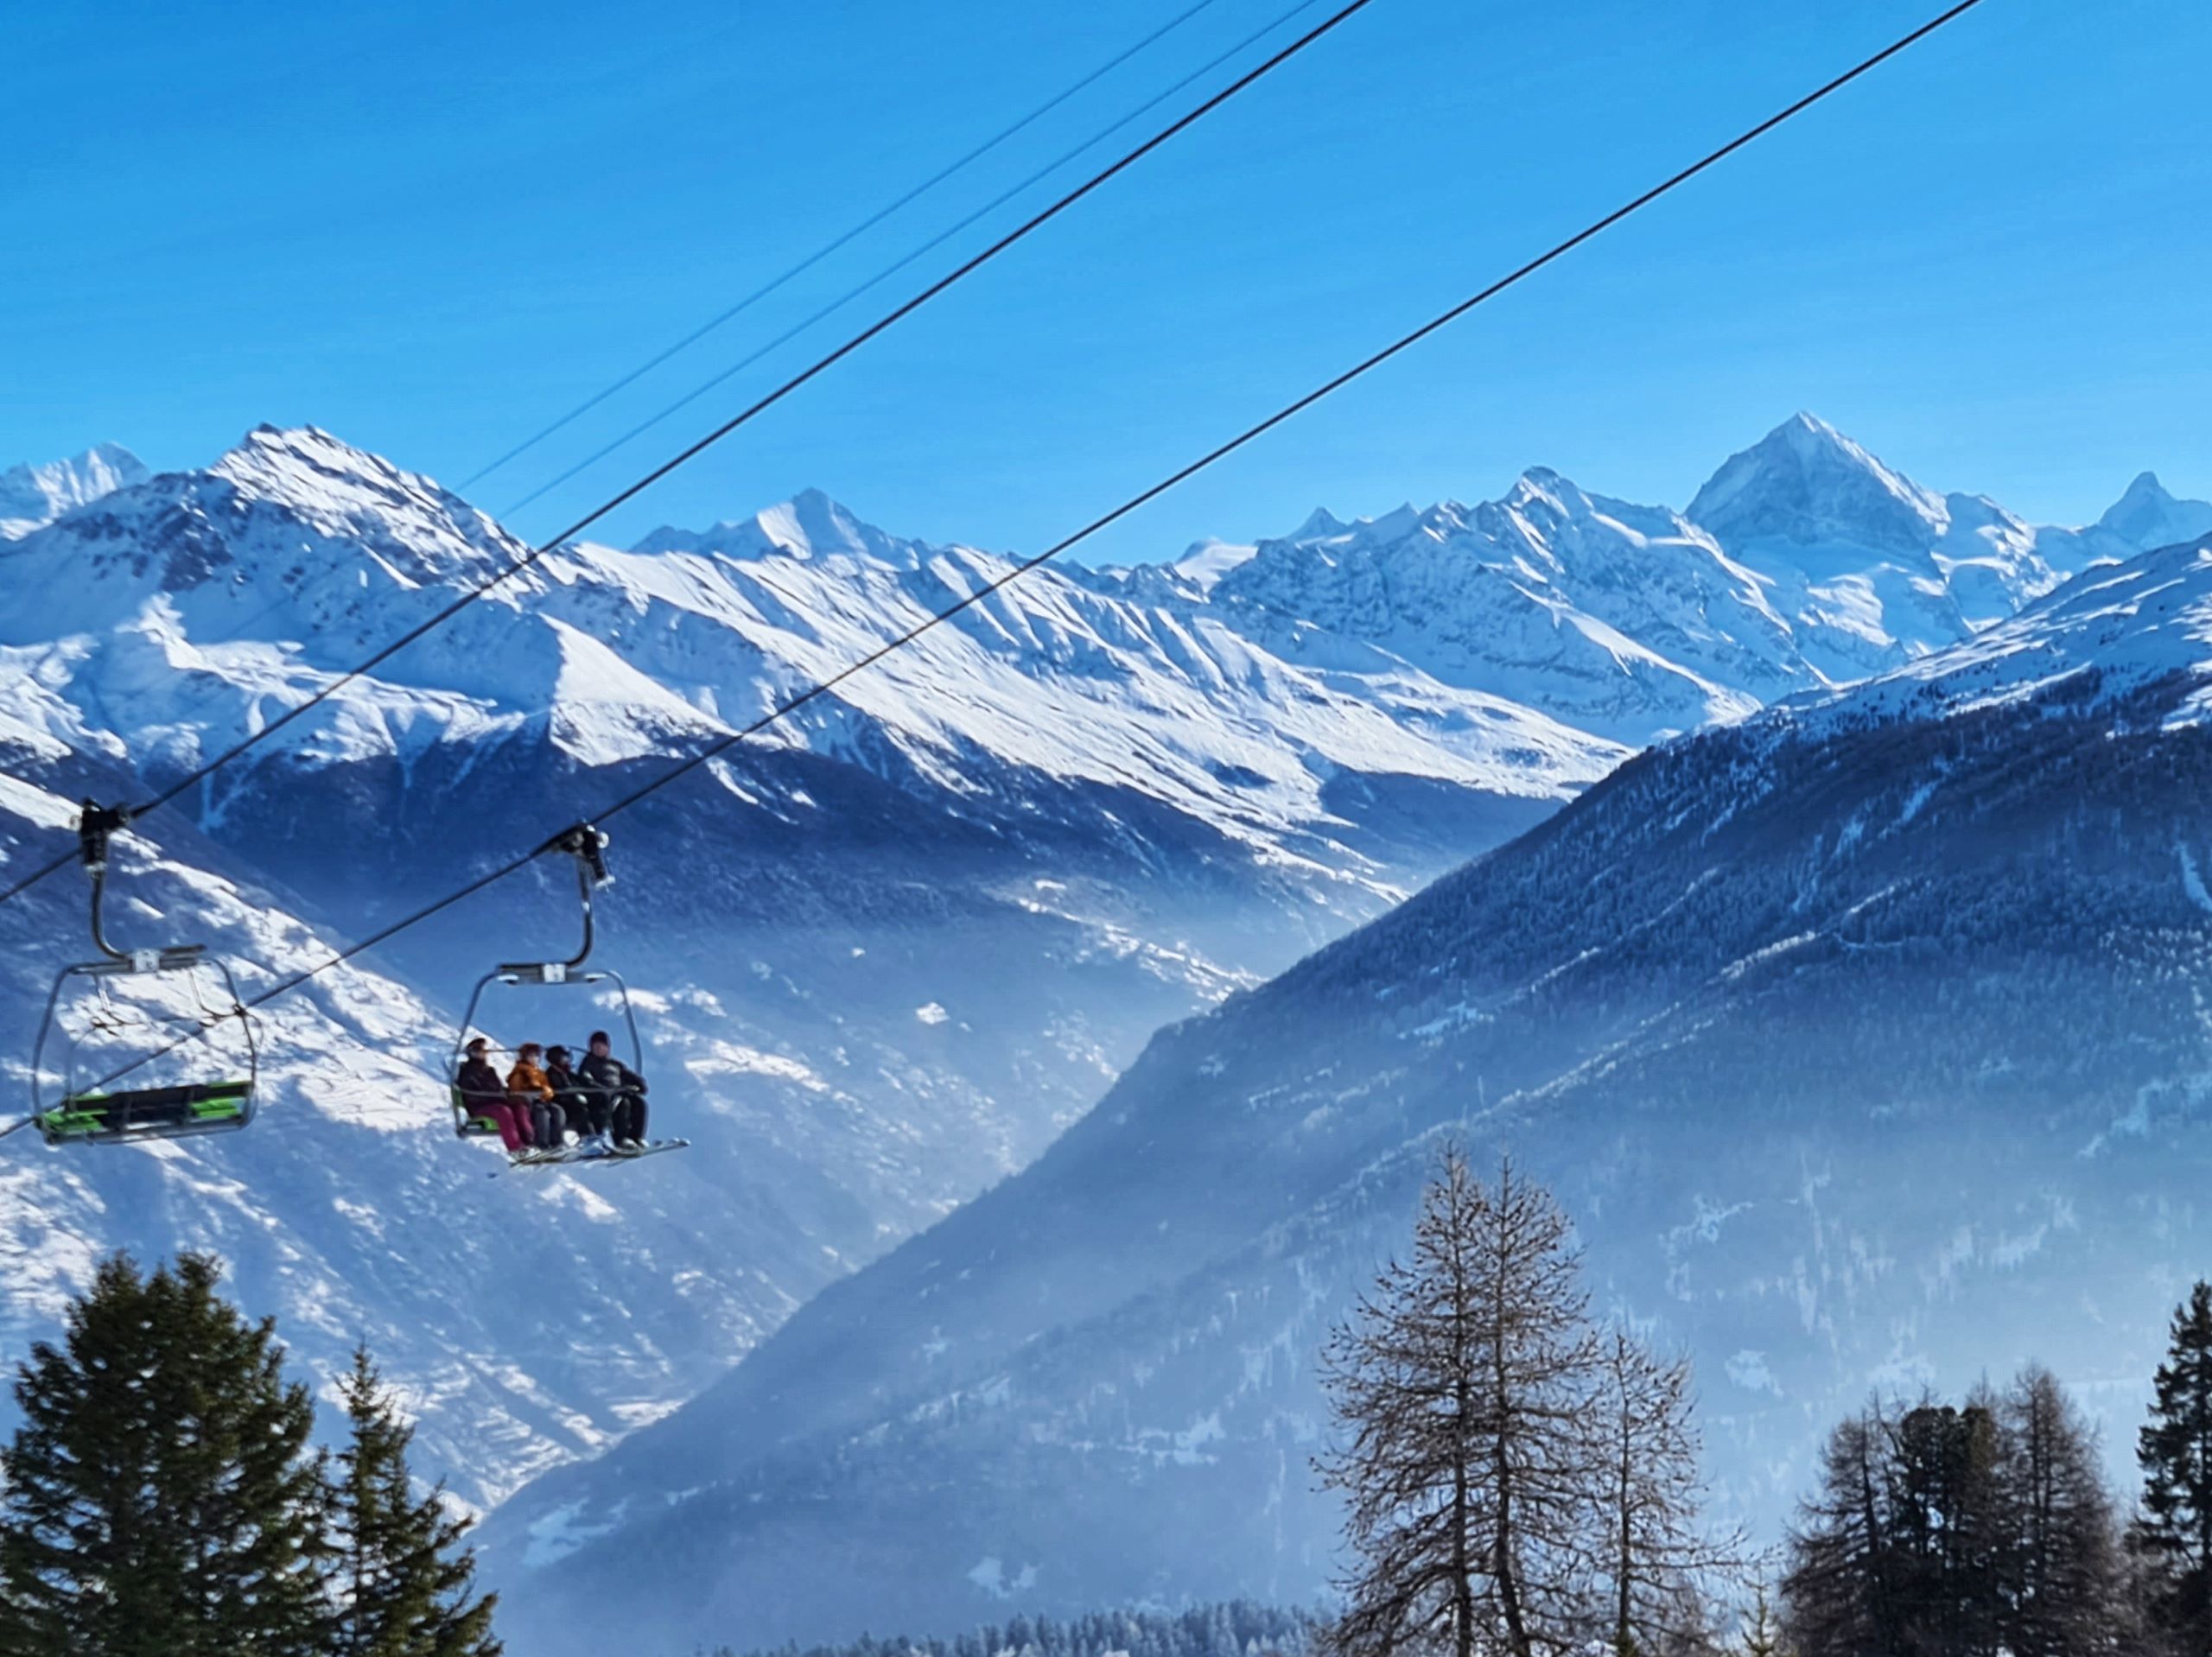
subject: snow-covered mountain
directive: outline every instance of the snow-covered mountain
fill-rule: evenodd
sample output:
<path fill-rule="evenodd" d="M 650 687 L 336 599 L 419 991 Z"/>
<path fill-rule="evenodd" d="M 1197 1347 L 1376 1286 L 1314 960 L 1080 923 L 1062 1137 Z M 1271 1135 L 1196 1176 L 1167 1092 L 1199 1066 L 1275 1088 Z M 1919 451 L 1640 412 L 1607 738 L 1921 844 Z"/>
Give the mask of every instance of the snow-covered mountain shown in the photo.
<path fill-rule="evenodd" d="M 0 541 L 19 537 L 60 516 L 64 512 L 148 478 L 148 469 L 130 451 L 112 443 L 102 443 L 77 456 L 35 466 L 23 463 L 0 472 Z"/>
<path fill-rule="evenodd" d="M 1286 862 L 1300 860 L 1300 835 L 1330 818 L 1322 796 L 1341 773 L 1417 778 L 1531 803 L 1558 802 L 1609 768 L 1621 750 L 1497 696 L 1459 691 L 1395 662 L 1333 675 L 1271 659 L 1221 625 L 1122 601 L 1044 570 L 778 727 L 768 739 L 842 759 L 876 744 L 866 764 L 964 793 L 976 762 L 1066 784 L 1135 789 Z M 0 553 L 0 573 L 54 600 L 0 617 L 0 643 L 27 653 L 69 708 L 51 735 L 97 744 L 96 716 L 150 778 L 185 768 L 257 726 L 268 708 L 305 698 L 371 650 L 525 550 L 457 497 L 317 432 L 262 429 L 205 473 L 162 477 L 73 513 Z M 550 555 L 422 643 L 345 689 L 271 746 L 296 766 L 388 760 L 415 765 L 438 746 L 505 740 L 537 730 L 576 764 L 608 766 L 707 741 L 757 717 L 779 697 L 848 663 L 1008 567 L 995 554 L 900 541 L 863 525 L 827 498 L 811 493 L 750 520 L 695 535 L 664 530 L 627 552 L 585 543 Z"/>
<path fill-rule="evenodd" d="M 559 1197 L 484 1195 L 485 1160 L 442 1135 L 439 1025 L 490 962 L 557 944 L 573 924 L 564 871 L 505 883 L 365 962 L 383 976 L 303 994 L 331 1016 L 272 1032 L 285 1062 L 264 1123 L 238 1140 L 51 1162 L 35 1154 L 14 1212 L 45 1241 L 54 1283 L 81 1279 L 102 1247 L 163 1250 L 229 1234 L 194 1222 L 198 1193 L 219 1186 L 265 1235 L 340 1234 L 269 1291 L 285 1309 L 327 1300 L 331 1281 L 378 1282 L 369 1260 L 404 1207 L 410 1257 L 459 1248 L 496 1199 L 550 1284 L 585 1273 L 624 1307 L 642 1355 L 594 1382 L 530 1359 L 563 1343 L 529 1319 L 486 1317 L 476 1274 L 409 1267 L 411 1297 L 364 1292 L 359 1322 L 421 1401 L 440 1472 L 478 1503 L 682 1400 L 817 1288 L 1026 1163 L 1096 1096 L 1151 1031 L 1271 972 L 1482 846 L 1509 838 L 1616 765 L 1623 750 L 1527 708 L 1388 663 L 1340 675 L 1278 661 L 1215 621 L 1135 604 L 1046 571 L 615 823 L 617 884 L 602 902 L 604 950 L 640 987 L 663 1117 L 697 1142 L 689 1159 L 656 1162 L 615 1209 L 566 1175 L 545 1182 Z M 308 936 L 356 936 L 572 821 L 1006 568 L 992 554 L 896 540 L 813 493 L 735 525 L 558 552 L 289 728 L 264 752 L 143 826 L 157 852 L 139 923 L 201 924 L 181 892 L 252 880 L 289 942 L 235 914 L 205 921 L 255 964 L 247 988 L 313 957 Z M 67 847 L 66 798 L 129 797 L 237 740 L 523 551 L 493 523 L 433 483 L 314 432 L 258 431 L 205 472 L 166 474 L 113 492 L 0 549 L 0 584 L 42 602 L 0 607 L 0 753 L 24 793 L 0 803 L 1 867 L 17 869 Z M 65 876 L 0 915 L 16 972 L 0 1036 L 19 1080 L 39 1005 L 38 975 L 83 954 L 80 883 Z M 408 1010 L 359 1085 L 408 1172 L 316 1120 L 315 1079 L 359 1074 L 357 1009 L 388 998 Z M 504 1376 L 549 1405 L 493 1431 L 476 1381 Z M 98 1202 L 112 1178 L 144 1185 L 128 1220 Z M 22 1333 L 47 1326 L 54 1290 L 22 1298 Z M 613 1252 L 569 1257 L 579 1212 Z M 338 1200 L 307 1150 L 358 1181 Z M 575 1034 L 531 1027 L 516 1003 L 495 1034 Z"/>
<path fill-rule="evenodd" d="M 1448 683 L 1497 690 L 1635 746 L 1662 734 L 1739 717 L 1801 676 L 1789 631 L 1767 604 L 1753 574 L 1731 563 L 1708 537 L 1672 513 L 1589 495 L 1556 473 L 1527 473 L 1503 499 L 1469 508 L 1454 502 L 1345 525 L 1319 513 L 1290 539 L 1265 543 L 1211 582 L 1207 601 L 1245 633 L 1292 660 L 1349 666 L 1381 654 L 1410 662 Z"/>
<path fill-rule="evenodd" d="M 2177 498 L 2166 491 L 2153 473 L 2146 471 L 2138 475 L 2120 498 L 2099 520 L 2099 528 L 2145 551 L 2194 540 L 2212 532 L 2212 502 Z"/>
<path fill-rule="evenodd" d="M 1936 493 L 1910 480 L 1816 417 L 1802 412 L 1724 465 L 1691 501 L 1688 515 L 1768 581 L 1775 601 L 1793 623 L 1808 662 L 1830 682 L 1845 682 L 1953 642 L 2014 612 L 2099 558 L 2122 557 L 2140 548 L 2101 530 L 2036 530 L 1983 496 Z"/>
<path fill-rule="evenodd" d="M 1580 1216 L 1601 1304 L 1694 1352 L 1715 1467 L 1732 1497 L 1771 1534 L 1827 1424 L 1875 1387 L 1952 1390 L 2035 1355 L 2107 1411 L 2122 1453 L 2173 1302 L 2204 1265 L 2212 918 L 2202 801 L 2212 779 L 2212 540 L 2095 568 L 1985 633 L 1854 689 L 1820 690 L 1637 759 L 1548 822 L 1255 991 L 1163 1032 L 1102 1102 L 1030 1168 L 815 1300 L 703 1397 L 592 1463 L 550 1473 L 496 1514 L 486 1535 L 524 1636 L 555 1657 L 643 1628 L 668 1645 L 757 1642 L 1089 1603 L 1232 1591 L 1294 1600 L 1319 1591 L 1332 1570 L 1332 1518 L 1306 1470 L 1323 1424 L 1312 1357 L 1326 1326 L 1402 1236 L 1438 1135 L 1514 1149 Z"/>
<path fill-rule="evenodd" d="M 662 1116 L 698 1144 L 607 1191 L 561 1175 L 525 1189 L 445 1135 L 435 1065 L 467 982 L 493 960 L 554 946 L 573 923 L 564 870 L 506 881 L 308 993 L 276 1026 L 270 1114 L 249 1135 L 162 1151 L 27 1159 L 0 1215 L 27 1241 L 10 1336 L 41 1331 L 101 1248 L 210 1241 L 240 1255 L 250 1298 L 314 1324 L 301 1349 L 321 1367 L 360 1331 L 420 1403 L 433 1471 L 480 1504 L 681 1403 L 819 1290 L 1030 1163 L 1090 1107 L 1154 1031 L 1219 1004 L 1471 856 L 1540 824 L 1656 734 L 1738 719 L 1853 658 L 1894 667 L 1953 638 L 1998 638 L 1954 599 L 1942 630 L 1885 608 L 1897 526 L 1884 517 L 1857 539 L 1833 512 L 1825 597 L 1791 596 L 1764 534 L 1738 548 L 1688 516 L 1602 497 L 1537 469 L 1498 499 L 1347 522 L 1318 511 L 1288 537 L 1217 543 L 1139 570 L 1041 569 L 618 820 L 602 949 L 640 987 Z M 140 924 L 207 928 L 252 964 L 249 989 L 534 844 L 1007 569 L 1001 554 L 899 538 L 811 492 L 747 519 L 553 552 L 143 827 Z M 44 494 L 0 550 L 0 589 L 41 600 L 0 606 L 0 873 L 67 845 L 66 799 L 122 797 L 177 776 L 303 698 L 523 552 L 497 524 L 434 482 L 316 431 L 260 429 L 206 470 L 143 477 L 111 455 Z M 21 1072 L 41 974 L 82 953 L 73 876 L 0 911 L 13 975 L 0 1040 Z M 507 1233 L 549 1285 L 588 1277 L 607 1362 L 588 1364 L 551 1312 L 488 1307 L 481 1276 L 432 1264 L 483 1241 Z M 2025 531 L 2050 575 L 2125 544 L 2094 530 Z M 1741 523 L 1776 524 L 1788 468 L 1734 486 Z M 1953 504 L 1946 551 L 1912 576 L 1949 594 L 1967 510 Z M 494 1033 L 559 1035 L 517 1007 Z"/>
<path fill-rule="evenodd" d="M 1724 464 L 1682 513 L 1593 494 L 1547 468 L 1525 473 L 1503 498 L 1471 507 L 1454 501 L 1347 524 L 1320 510 L 1289 536 L 1250 545 L 1205 543 L 1176 562 L 1108 573 L 1103 579 L 1153 601 L 1197 603 L 1281 656 L 1298 662 L 1354 665 L 1381 652 L 1452 684 L 1499 693 L 1633 746 L 1742 717 L 1755 707 L 1801 689 L 1853 682 L 1970 637 L 2094 562 L 2125 557 L 2145 547 L 2108 527 L 2035 529 L 1982 496 L 1939 495 L 1912 481 L 1815 416 L 1800 413 Z"/>

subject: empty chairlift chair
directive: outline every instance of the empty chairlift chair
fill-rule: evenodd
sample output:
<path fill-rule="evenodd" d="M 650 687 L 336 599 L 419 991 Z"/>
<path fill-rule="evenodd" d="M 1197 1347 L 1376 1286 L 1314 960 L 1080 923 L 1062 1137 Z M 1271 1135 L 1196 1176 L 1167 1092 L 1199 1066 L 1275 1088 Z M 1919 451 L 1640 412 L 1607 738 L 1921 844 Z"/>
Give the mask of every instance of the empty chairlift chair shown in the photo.
<path fill-rule="evenodd" d="M 200 943 L 125 950 L 110 943 L 102 910 L 111 837 L 129 822 L 129 812 L 86 802 L 79 819 L 79 857 L 90 878 L 90 931 L 99 958 L 66 966 L 54 982 L 33 1058 L 34 1125 L 49 1146 L 127 1143 L 236 1131 L 251 1124 L 256 1110 L 257 1055 L 251 1022 L 227 966 Z"/>

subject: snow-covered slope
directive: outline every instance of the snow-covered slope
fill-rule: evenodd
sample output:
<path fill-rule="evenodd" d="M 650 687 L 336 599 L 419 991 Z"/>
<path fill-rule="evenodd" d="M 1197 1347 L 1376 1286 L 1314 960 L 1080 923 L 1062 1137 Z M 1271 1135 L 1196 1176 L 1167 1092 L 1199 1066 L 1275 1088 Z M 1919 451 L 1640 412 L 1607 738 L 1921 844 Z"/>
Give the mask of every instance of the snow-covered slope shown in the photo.
<path fill-rule="evenodd" d="M 444 1015 L 385 973 L 349 964 L 260 1015 L 264 1117 L 246 1133 L 130 1150 L 44 1152 L 26 1131 L 0 1146 L 0 1351 L 10 1362 L 47 1336 L 104 1250 L 124 1247 L 150 1260 L 190 1246 L 219 1251 L 246 1305 L 281 1316 L 285 1338 L 311 1377 L 336 1376 L 357 1340 L 373 1346 L 419 1418 L 423 1457 L 463 1501 L 486 1508 L 554 1462 L 593 1453 L 696 1390 L 843 1267 L 829 1244 L 861 1253 L 875 1246 L 864 1217 L 828 1228 L 798 1200 L 728 1202 L 728 1173 L 663 1158 L 650 1178 L 490 1175 L 502 1165 L 438 1132 L 439 1064 L 453 1039 Z M 245 995 L 328 955 L 330 942 L 220 848 L 174 822 L 154 840 L 135 831 L 117 842 L 109 920 L 125 943 L 205 941 L 233 964 Z M 51 880 L 10 907 L 0 975 L 0 1075 L 11 1120 L 23 1108 L 32 1038 L 53 970 L 88 955 L 82 879 Z M 48 788 L 21 778 L 56 756 L 0 714 L 0 851 L 10 871 L 73 828 L 78 790 L 113 794 L 119 780 L 105 768 L 60 762 Z M 152 1038 L 111 1048 L 118 1061 L 151 1051 Z M 703 1136 L 726 1158 L 736 1147 L 709 1122 Z M 794 1218 L 814 1222 L 815 1237 L 794 1235 Z M 136 1005 L 130 985 L 116 985 L 120 1006 Z"/>
<path fill-rule="evenodd" d="M 1802 412 L 1723 465 L 1691 502 L 1687 515 L 1770 583 L 1775 601 L 1796 629 L 1807 660 L 1827 680 L 1846 682 L 1893 665 L 1900 659 L 1959 641 L 1974 629 L 2009 615 L 2099 557 L 2123 556 L 2139 549 L 2103 530 L 2037 530 L 1983 496 L 1936 494 L 1902 475 L 1822 421 Z"/>
<path fill-rule="evenodd" d="M 592 1464 L 550 1474 L 496 1514 L 486 1537 L 525 1634 L 557 1657 L 625 1627 L 741 1645 L 984 1615 L 1013 1580 L 1025 1609 L 1229 1590 L 1297 1600 L 1329 1579 L 1333 1525 L 1306 1468 L 1323 1424 L 1312 1357 L 1325 1328 L 1402 1235 L 1437 1135 L 1514 1148 L 1580 1216 L 1600 1303 L 1694 1351 L 1723 1488 L 1771 1536 L 1828 1422 L 1877 1387 L 1957 1388 L 2036 1355 L 2107 1409 L 2122 1449 L 2172 1300 L 2202 1268 L 2212 1032 L 2201 1006 L 2212 964 L 2202 799 L 2212 779 L 2212 543 L 2093 570 L 2008 622 L 1857 689 L 1817 691 L 1635 759 L 1554 818 L 1255 992 L 1162 1032 L 1101 1104 L 1027 1171 L 810 1305 L 706 1396 Z M 643 1565 L 611 1587 L 581 1572 L 570 1540 Z"/>
<path fill-rule="evenodd" d="M 130 451 L 112 443 L 102 443 L 75 457 L 37 465 L 23 463 L 0 472 L 0 541 L 20 537 L 72 509 L 148 478 L 148 469 Z"/>
<path fill-rule="evenodd" d="M 1501 498 L 1470 506 L 1453 501 L 1347 523 L 1320 509 L 1290 535 L 1251 544 L 1205 543 L 1175 562 L 1102 573 L 1096 581 L 1155 603 L 1199 606 L 1287 660 L 1355 665 L 1385 655 L 1449 683 L 1503 695 L 1633 746 L 1738 718 L 1772 698 L 1817 685 L 1849 682 L 1973 636 L 2093 563 L 2141 549 L 2108 527 L 2035 528 L 1980 495 L 1940 495 L 1916 484 L 1815 416 L 1800 413 L 1724 464 L 1682 513 L 1594 494 L 1545 467 L 1526 472 Z"/>
<path fill-rule="evenodd" d="M 1242 631 L 1294 661 L 1352 664 L 1379 652 L 1404 660 L 1451 684 L 1491 689 L 1636 746 L 1662 734 L 1737 718 L 1802 678 L 1789 633 L 1750 573 L 1731 564 L 1708 538 L 1671 513 L 1590 495 L 1554 473 L 1526 473 L 1503 499 L 1468 508 L 1453 502 L 1344 526 L 1321 516 L 1286 541 L 1266 543 L 1211 583 L 1210 602 Z"/>
<path fill-rule="evenodd" d="M 1394 661 L 1341 673 L 1274 660 L 1218 623 L 1131 604 L 1044 570 L 801 713 L 767 738 L 844 759 L 874 740 L 931 784 L 963 791 L 978 761 L 1069 783 L 1137 788 L 1230 835 L 1281 854 L 1295 832 L 1326 820 L 1323 789 L 1342 771 L 1413 777 L 1532 802 L 1560 801 L 1611 766 L 1620 750 L 1496 696 L 1446 686 Z M 77 712 L 52 734 L 82 745 L 105 718 L 131 758 L 156 777 L 229 743 L 524 550 L 457 497 L 317 432 L 261 429 L 207 473 L 161 479 L 79 511 L 0 554 L 0 572 L 55 601 L 0 617 L 0 637 Z M 271 746 L 312 765 L 394 757 L 411 765 L 437 741 L 480 742 L 541 725 L 560 751 L 585 765 L 609 765 L 725 734 L 804 683 L 840 669 L 1008 567 L 997 555 L 894 540 L 811 492 L 753 518 L 696 535 L 664 530 L 627 553 L 587 543 L 554 553 L 327 704 Z"/>

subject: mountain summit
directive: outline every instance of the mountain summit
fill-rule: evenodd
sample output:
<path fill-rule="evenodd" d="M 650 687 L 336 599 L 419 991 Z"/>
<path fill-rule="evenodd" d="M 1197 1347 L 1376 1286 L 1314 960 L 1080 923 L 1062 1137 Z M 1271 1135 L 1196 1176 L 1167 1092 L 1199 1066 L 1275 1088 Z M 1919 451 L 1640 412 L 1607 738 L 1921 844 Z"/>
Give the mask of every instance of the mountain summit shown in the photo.
<path fill-rule="evenodd" d="M 664 525 L 638 541 L 631 549 L 640 554 L 693 553 L 740 559 L 779 556 L 804 562 L 839 556 L 871 559 L 903 568 L 918 568 L 929 549 L 924 543 L 893 536 L 860 519 L 852 511 L 818 489 L 807 489 L 783 503 L 742 519 L 722 521 L 701 532 Z"/>
<path fill-rule="evenodd" d="M 0 472 L 0 541 L 21 537 L 67 511 L 148 478 L 148 469 L 130 450 L 114 443 L 101 443 L 74 457 L 35 466 L 24 463 Z"/>
<path fill-rule="evenodd" d="M 2154 473 L 2146 470 L 2136 476 L 2120 498 L 2098 520 L 2101 527 L 2143 551 L 2190 541 L 2212 531 L 2212 502 L 2177 498 L 2164 488 Z"/>
<path fill-rule="evenodd" d="M 1942 498 L 1891 468 L 1862 447 L 1815 416 L 1802 411 L 1723 464 L 1692 500 L 1686 515 L 1733 551 L 1758 542 L 1780 541 L 1802 548 L 1839 543 L 1890 554 L 1923 555 L 1941 536 L 1948 520 Z"/>

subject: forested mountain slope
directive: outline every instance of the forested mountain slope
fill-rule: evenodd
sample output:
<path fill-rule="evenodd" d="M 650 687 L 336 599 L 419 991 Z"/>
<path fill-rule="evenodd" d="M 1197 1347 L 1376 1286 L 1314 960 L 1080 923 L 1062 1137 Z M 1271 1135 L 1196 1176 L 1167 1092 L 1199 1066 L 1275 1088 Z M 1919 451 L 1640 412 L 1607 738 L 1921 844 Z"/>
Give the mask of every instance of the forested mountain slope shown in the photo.
<path fill-rule="evenodd" d="M 1259 989 L 1163 1032 L 1103 1101 L 1029 1169 L 808 1305 L 721 1384 L 596 1463 L 543 1477 L 496 1515 L 486 1538 L 530 1634 L 559 1654 L 645 1617 L 763 1641 L 911 1620 L 962 1621 L 1003 1594 L 1033 1609 L 1226 1590 L 1296 1600 L 1327 1580 L 1333 1523 L 1306 1466 L 1324 1425 L 1311 1360 L 1326 1325 L 1402 1232 L 1439 1135 L 1513 1151 L 1558 1190 L 1583 1227 L 1600 1303 L 1694 1353 L 1722 1490 L 1771 1536 L 1827 1424 L 1876 1387 L 1957 1386 L 2034 1355 L 2126 1423 L 2177 1290 L 2204 1267 L 2212 905 L 2207 888 L 2212 544 L 2092 569 L 2007 623 L 1855 690 L 1818 693 L 1634 759 L 1561 813 Z M 577 1567 L 594 1556 L 647 1562 L 613 1585 Z"/>

